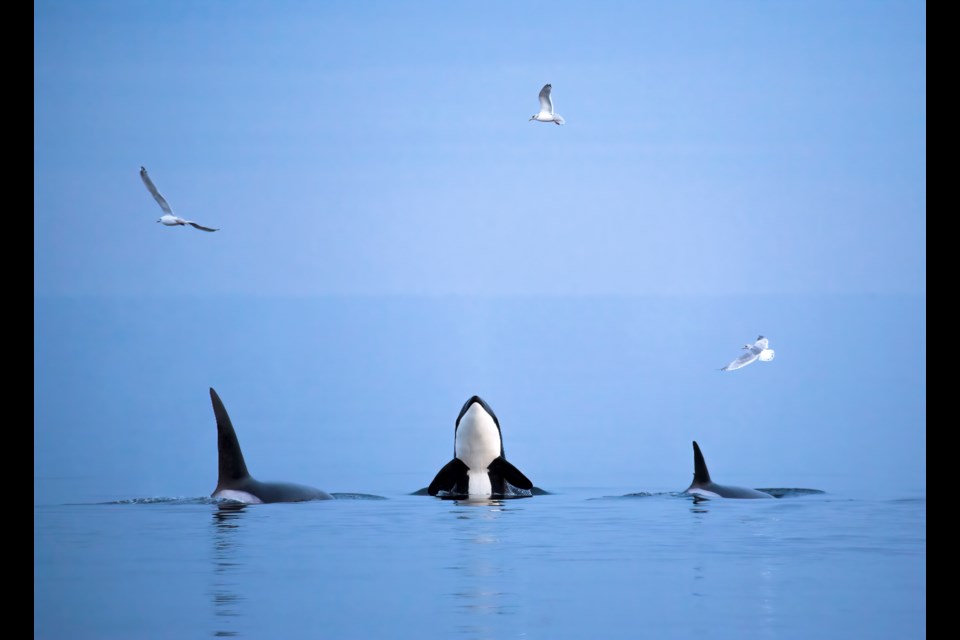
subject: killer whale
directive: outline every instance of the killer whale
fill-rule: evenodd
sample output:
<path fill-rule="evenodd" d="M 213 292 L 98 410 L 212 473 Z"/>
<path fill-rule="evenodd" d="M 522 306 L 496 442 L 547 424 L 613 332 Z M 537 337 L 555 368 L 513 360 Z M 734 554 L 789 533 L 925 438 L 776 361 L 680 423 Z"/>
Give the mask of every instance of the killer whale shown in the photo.
<path fill-rule="evenodd" d="M 426 490 L 432 496 L 464 498 L 513 497 L 525 497 L 533 494 L 533 483 L 511 463 L 506 460 L 498 418 L 488 404 L 476 394 L 465 402 L 456 420 L 455 427 L 454 457 L 436 475 Z"/>
<path fill-rule="evenodd" d="M 282 482 L 262 482 L 252 478 L 248 472 L 235 430 L 224 406 L 216 391 L 211 386 L 210 395 L 217 424 L 218 440 L 218 483 L 210 497 L 233 500 L 249 504 L 303 501 L 333 499 L 333 496 L 319 489 L 304 485 Z"/>
<path fill-rule="evenodd" d="M 697 498 L 712 498 L 716 497 L 745 499 L 774 498 L 772 494 L 749 488 L 717 484 L 712 481 L 704 459 L 697 442 L 693 440 L 694 460 L 694 478 L 691 484 L 684 492 Z"/>

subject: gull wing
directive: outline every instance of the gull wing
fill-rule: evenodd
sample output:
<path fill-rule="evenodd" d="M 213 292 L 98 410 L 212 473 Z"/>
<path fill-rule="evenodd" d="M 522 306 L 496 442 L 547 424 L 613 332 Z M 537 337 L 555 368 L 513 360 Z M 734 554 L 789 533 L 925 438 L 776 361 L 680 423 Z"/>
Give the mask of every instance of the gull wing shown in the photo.
<path fill-rule="evenodd" d="M 147 188 L 164 212 L 173 215 L 173 213 L 170 207 L 162 195 L 160 194 L 150 178 L 145 168 L 141 165 L 140 175 Z"/>
<path fill-rule="evenodd" d="M 739 357 L 721 369 L 721 371 L 730 371 L 738 369 L 748 365 L 758 359 L 761 350 L 754 351 L 755 347 L 754 347 L 744 353 Z"/>
<path fill-rule="evenodd" d="M 203 226 L 191 221 L 187 221 L 187 225 L 188 224 L 197 229 L 209 232 L 213 232 L 219 230 L 215 228 L 211 228 Z"/>
<path fill-rule="evenodd" d="M 541 112 L 553 113 L 553 105 L 551 97 L 552 85 L 547 83 L 541 90 L 539 94 L 539 99 Z"/>

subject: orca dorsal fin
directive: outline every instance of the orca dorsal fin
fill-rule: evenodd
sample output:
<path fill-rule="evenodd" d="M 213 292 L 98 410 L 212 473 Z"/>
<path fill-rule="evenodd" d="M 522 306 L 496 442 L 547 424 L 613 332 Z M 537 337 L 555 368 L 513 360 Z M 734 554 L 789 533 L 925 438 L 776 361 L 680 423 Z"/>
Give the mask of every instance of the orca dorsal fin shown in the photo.
<path fill-rule="evenodd" d="M 248 478 L 249 476 L 238 440 L 228 414 L 221 400 L 215 391 L 211 386 L 210 394 L 217 425 L 218 439 L 218 488 L 223 486 L 227 482 Z"/>
<path fill-rule="evenodd" d="M 699 484 L 710 483 L 711 481 L 710 475 L 699 447 L 696 441 L 693 441 L 694 457 L 694 467 L 695 467 L 693 484 Z"/>

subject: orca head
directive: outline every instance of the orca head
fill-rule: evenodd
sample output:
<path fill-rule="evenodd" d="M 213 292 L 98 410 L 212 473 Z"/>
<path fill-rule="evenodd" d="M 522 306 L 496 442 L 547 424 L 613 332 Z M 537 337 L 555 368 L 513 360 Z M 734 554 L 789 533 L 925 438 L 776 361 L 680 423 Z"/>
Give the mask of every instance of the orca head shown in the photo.
<path fill-rule="evenodd" d="M 491 407 L 481 398 L 477 395 L 473 395 L 465 402 L 456 420 L 456 428 L 458 428 L 461 421 L 468 412 L 476 405 L 475 411 L 481 411 L 489 415 L 493 420 L 499 432 L 500 428 L 498 419 Z"/>
<path fill-rule="evenodd" d="M 492 408 L 481 398 L 477 395 L 472 395 L 464 404 L 457 418 L 455 426 L 455 448 L 454 455 L 457 455 L 457 445 L 461 424 L 469 425 L 467 431 L 469 435 L 463 437 L 470 439 L 476 436 L 477 432 L 491 433 L 487 438 L 487 446 L 491 445 L 490 437 L 495 437 L 499 442 L 500 456 L 504 455 L 501 429 L 498 418 Z M 496 426 L 496 435 L 492 436 L 491 426 Z"/>
<path fill-rule="evenodd" d="M 494 411 L 481 397 L 474 395 L 465 402 L 456 418 L 453 458 L 436 475 L 425 492 L 432 496 L 477 498 L 485 500 L 510 494 L 515 489 L 528 492 L 532 491 L 533 486 L 529 479 L 505 458 L 499 421 Z"/>

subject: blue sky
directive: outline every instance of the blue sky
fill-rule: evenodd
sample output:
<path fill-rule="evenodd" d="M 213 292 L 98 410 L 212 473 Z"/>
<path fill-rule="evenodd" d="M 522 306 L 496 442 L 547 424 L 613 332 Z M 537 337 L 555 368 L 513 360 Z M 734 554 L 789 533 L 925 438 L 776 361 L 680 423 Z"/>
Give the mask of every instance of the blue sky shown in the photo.
<path fill-rule="evenodd" d="M 487 294 L 925 293 L 925 7 L 916 2 L 658 2 L 538 3 L 360 2 L 40 2 L 35 3 L 35 293 L 41 294 Z M 161 213 L 137 177 L 143 164 L 177 214 L 222 229 L 211 236 L 153 223 Z M 555 107 L 569 122 L 564 128 L 530 121 L 541 85 L 553 83 Z"/>
<path fill-rule="evenodd" d="M 48 497 L 69 498 L 82 475 L 99 474 L 96 496 L 206 495 L 213 487 L 215 437 L 207 387 L 216 387 L 232 416 L 254 476 L 316 484 L 327 490 L 385 492 L 423 487 L 451 455 L 454 417 L 465 399 L 477 392 L 499 413 L 509 456 L 538 484 L 597 483 L 627 490 L 684 489 L 692 472 L 690 440 L 698 438 L 717 481 L 755 486 L 816 483 L 832 490 L 882 480 L 897 489 L 924 487 L 926 286 L 925 4 L 913 2 L 550 2 L 334 2 L 37 2 L 35 6 L 34 111 L 35 481 Z M 213 234 L 155 224 L 162 212 L 137 176 L 142 164 L 178 215 L 221 229 Z M 769 336 L 778 359 L 728 374 L 716 372 L 760 333 Z M 565 127 L 528 121 L 547 82 Z"/>

